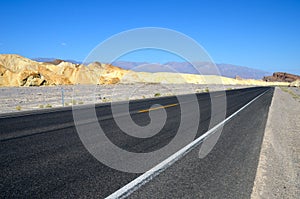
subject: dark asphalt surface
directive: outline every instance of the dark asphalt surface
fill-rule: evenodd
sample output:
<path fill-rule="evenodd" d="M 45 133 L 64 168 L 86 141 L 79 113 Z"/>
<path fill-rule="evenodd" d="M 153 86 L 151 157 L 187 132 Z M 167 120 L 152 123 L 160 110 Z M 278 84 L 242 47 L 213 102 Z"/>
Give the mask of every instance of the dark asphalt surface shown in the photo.
<path fill-rule="evenodd" d="M 262 141 L 269 109 L 272 99 L 273 91 L 267 93 L 254 102 L 235 117 L 224 127 L 220 138 L 211 152 L 204 159 L 199 159 L 198 156 L 200 146 L 194 149 L 188 154 L 151 181 L 140 188 L 128 197 L 133 199 L 138 198 L 230 198 L 250 198 L 256 173 Z"/>
<path fill-rule="evenodd" d="M 108 167 L 96 160 L 85 148 L 81 142 L 74 126 L 73 117 L 70 108 L 63 108 L 56 111 L 45 112 L 37 111 L 29 113 L 25 116 L 14 114 L 0 116 L 0 158 L 1 162 L 0 187 L 0 198 L 104 198 L 140 175 L 118 171 Z M 226 125 L 221 137 L 213 151 L 205 158 L 200 161 L 197 157 L 197 150 L 194 150 L 159 176 L 136 192 L 131 196 L 140 198 L 183 197 L 191 198 L 200 197 L 211 197 L 238 193 L 248 196 L 254 179 L 260 146 L 269 105 L 272 97 L 273 89 L 257 87 L 246 89 L 227 91 L 227 117 L 260 94 L 269 89 L 270 91 L 260 98 Z M 129 136 L 122 132 L 111 117 L 110 105 L 96 105 L 96 111 L 101 126 L 111 141 L 118 146 L 128 151 L 139 152 L 145 152 L 154 151 L 168 144 L 175 136 L 179 125 L 180 117 L 180 106 L 175 106 L 166 109 L 168 119 L 162 131 L 151 138 L 142 139 Z M 165 105 L 179 103 L 175 97 L 167 97 L 158 99 L 131 101 L 130 105 L 131 116 L 138 125 L 147 125 L 150 119 L 148 113 L 137 113 L 138 110 L 148 109 L 154 104 Z M 211 112 L 210 108 L 211 102 L 209 94 L 197 94 L 201 112 L 197 137 L 208 131 Z M 219 96 L 218 91 L 212 96 Z M 88 107 L 81 111 L 86 112 Z M 89 120 L 93 118 L 85 118 Z"/>

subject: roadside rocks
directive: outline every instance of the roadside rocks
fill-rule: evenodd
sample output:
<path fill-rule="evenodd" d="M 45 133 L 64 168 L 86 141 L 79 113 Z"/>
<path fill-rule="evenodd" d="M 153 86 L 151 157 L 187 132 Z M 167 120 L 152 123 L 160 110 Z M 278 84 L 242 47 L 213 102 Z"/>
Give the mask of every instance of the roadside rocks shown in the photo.
<path fill-rule="evenodd" d="M 291 83 L 290 83 L 289 87 L 300 87 L 300 80 L 297 80 L 295 81 Z"/>

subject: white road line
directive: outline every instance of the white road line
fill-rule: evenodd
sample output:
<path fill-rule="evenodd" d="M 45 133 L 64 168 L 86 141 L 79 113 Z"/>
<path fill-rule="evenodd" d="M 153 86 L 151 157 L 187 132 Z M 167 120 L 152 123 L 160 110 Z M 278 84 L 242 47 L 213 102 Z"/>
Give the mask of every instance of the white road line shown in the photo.
<path fill-rule="evenodd" d="M 107 197 L 105 198 L 108 199 L 116 199 L 124 198 L 128 196 L 142 186 L 151 180 L 162 172 L 174 163 L 200 144 L 204 139 L 205 138 L 212 134 L 235 116 L 244 109 L 256 100 L 270 90 L 268 88 L 268 90 L 258 96 L 245 105 L 237 111 L 221 122 L 195 140 L 166 159 L 146 172 L 135 179 Z"/>

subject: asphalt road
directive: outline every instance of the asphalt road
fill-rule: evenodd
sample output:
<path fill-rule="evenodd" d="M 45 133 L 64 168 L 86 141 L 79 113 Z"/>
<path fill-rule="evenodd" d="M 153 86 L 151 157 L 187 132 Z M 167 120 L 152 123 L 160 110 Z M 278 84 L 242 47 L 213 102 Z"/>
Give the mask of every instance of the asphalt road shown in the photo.
<path fill-rule="evenodd" d="M 99 162 L 86 150 L 79 137 L 74 126 L 73 116 L 70 107 L 48 111 L 39 111 L 23 113 L 4 115 L 0 115 L 0 138 L 1 142 L 0 149 L 1 170 L 0 193 L 1 198 L 104 198 L 142 174 L 127 173 L 115 170 Z M 214 149 L 208 156 L 201 160 L 197 158 L 197 149 L 191 152 L 153 180 L 140 189 L 131 196 L 140 198 L 185 197 L 189 198 L 230 195 L 237 193 L 247 197 L 253 185 L 263 131 L 269 107 L 273 92 L 272 88 L 257 87 L 246 89 L 226 91 L 227 108 L 226 115 L 229 116 L 254 98 L 269 89 L 269 91 L 227 124 L 225 126 L 221 137 Z M 175 137 L 180 124 L 181 110 L 176 97 L 165 97 L 153 99 L 132 101 L 129 108 L 132 119 L 139 125 L 146 125 L 150 123 L 149 111 L 154 112 L 159 111 L 150 109 L 153 104 L 160 104 L 166 108 L 167 120 L 162 130 L 151 138 L 138 138 L 130 136 L 121 131 L 112 116 L 111 105 L 96 105 L 96 113 L 100 124 L 109 139 L 117 146 L 127 151 L 139 153 L 153 152 L 167 145 Z M 211 116 L 211 100 L 209 94 L 197 94 L 200 108 L 200 119 L 196 122 L 199 126 L 196 137 L 200 136 L 208 130 Z M 81 111 L 86 123 L 93 123 L 93 118 L 87 114 L 92 107 L 85 106 Z M 211 95 L 216 98 L 221 94 L 217 92 Z M 179 146 L 174 151 L 178 150 L 183 146 Z M 193 109 L 187 111 L 192 113 Z"/>

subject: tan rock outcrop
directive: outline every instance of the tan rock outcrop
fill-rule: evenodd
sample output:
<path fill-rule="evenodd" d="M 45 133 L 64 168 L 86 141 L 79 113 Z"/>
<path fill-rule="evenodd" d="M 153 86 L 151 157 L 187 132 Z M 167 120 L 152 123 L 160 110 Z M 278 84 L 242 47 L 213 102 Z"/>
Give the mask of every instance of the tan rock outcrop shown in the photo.
<path fill-rule="evenodd" d="M 4 54 L 0 54 L 0 86 L 31 86 L 54 85 L 86 84 L 112 84 L 119 83 L 121 78 L 128 71 L 108 64 L 94 63 L 87 66 L 83 65 L 66 62 L 62 60 L 55 60 L 53 63 L 51 62 L 44 63 L 31 60 L 18 55 Z"/>
<path fill-rule="evenodd" d="M 136 72 L 122 69 L 118 67 L 97 62 L 92 63 L 86 66 L 81 64 L 75 64 L 61 60 L 56 60 L 53 62 L 42 63 L 31 60 L 18 55 L 4 54 L 0 54 L 0 86 L 33 86 L 56 85 L 85 84 L 105 84 L 128 83 L 162 83 L 179 84 L 183 83 L 204 84 L 250 85 L 268 86 L 271 85 L 283 85 L 287 86 L 290 84 L 286 82 L 268 82 L 261 80 L 244 79 L 236 78 L 236 79 L 219 76 L 209 75 L 202 75 L 162 72 L 154 73 L 140 72 Z"/>

